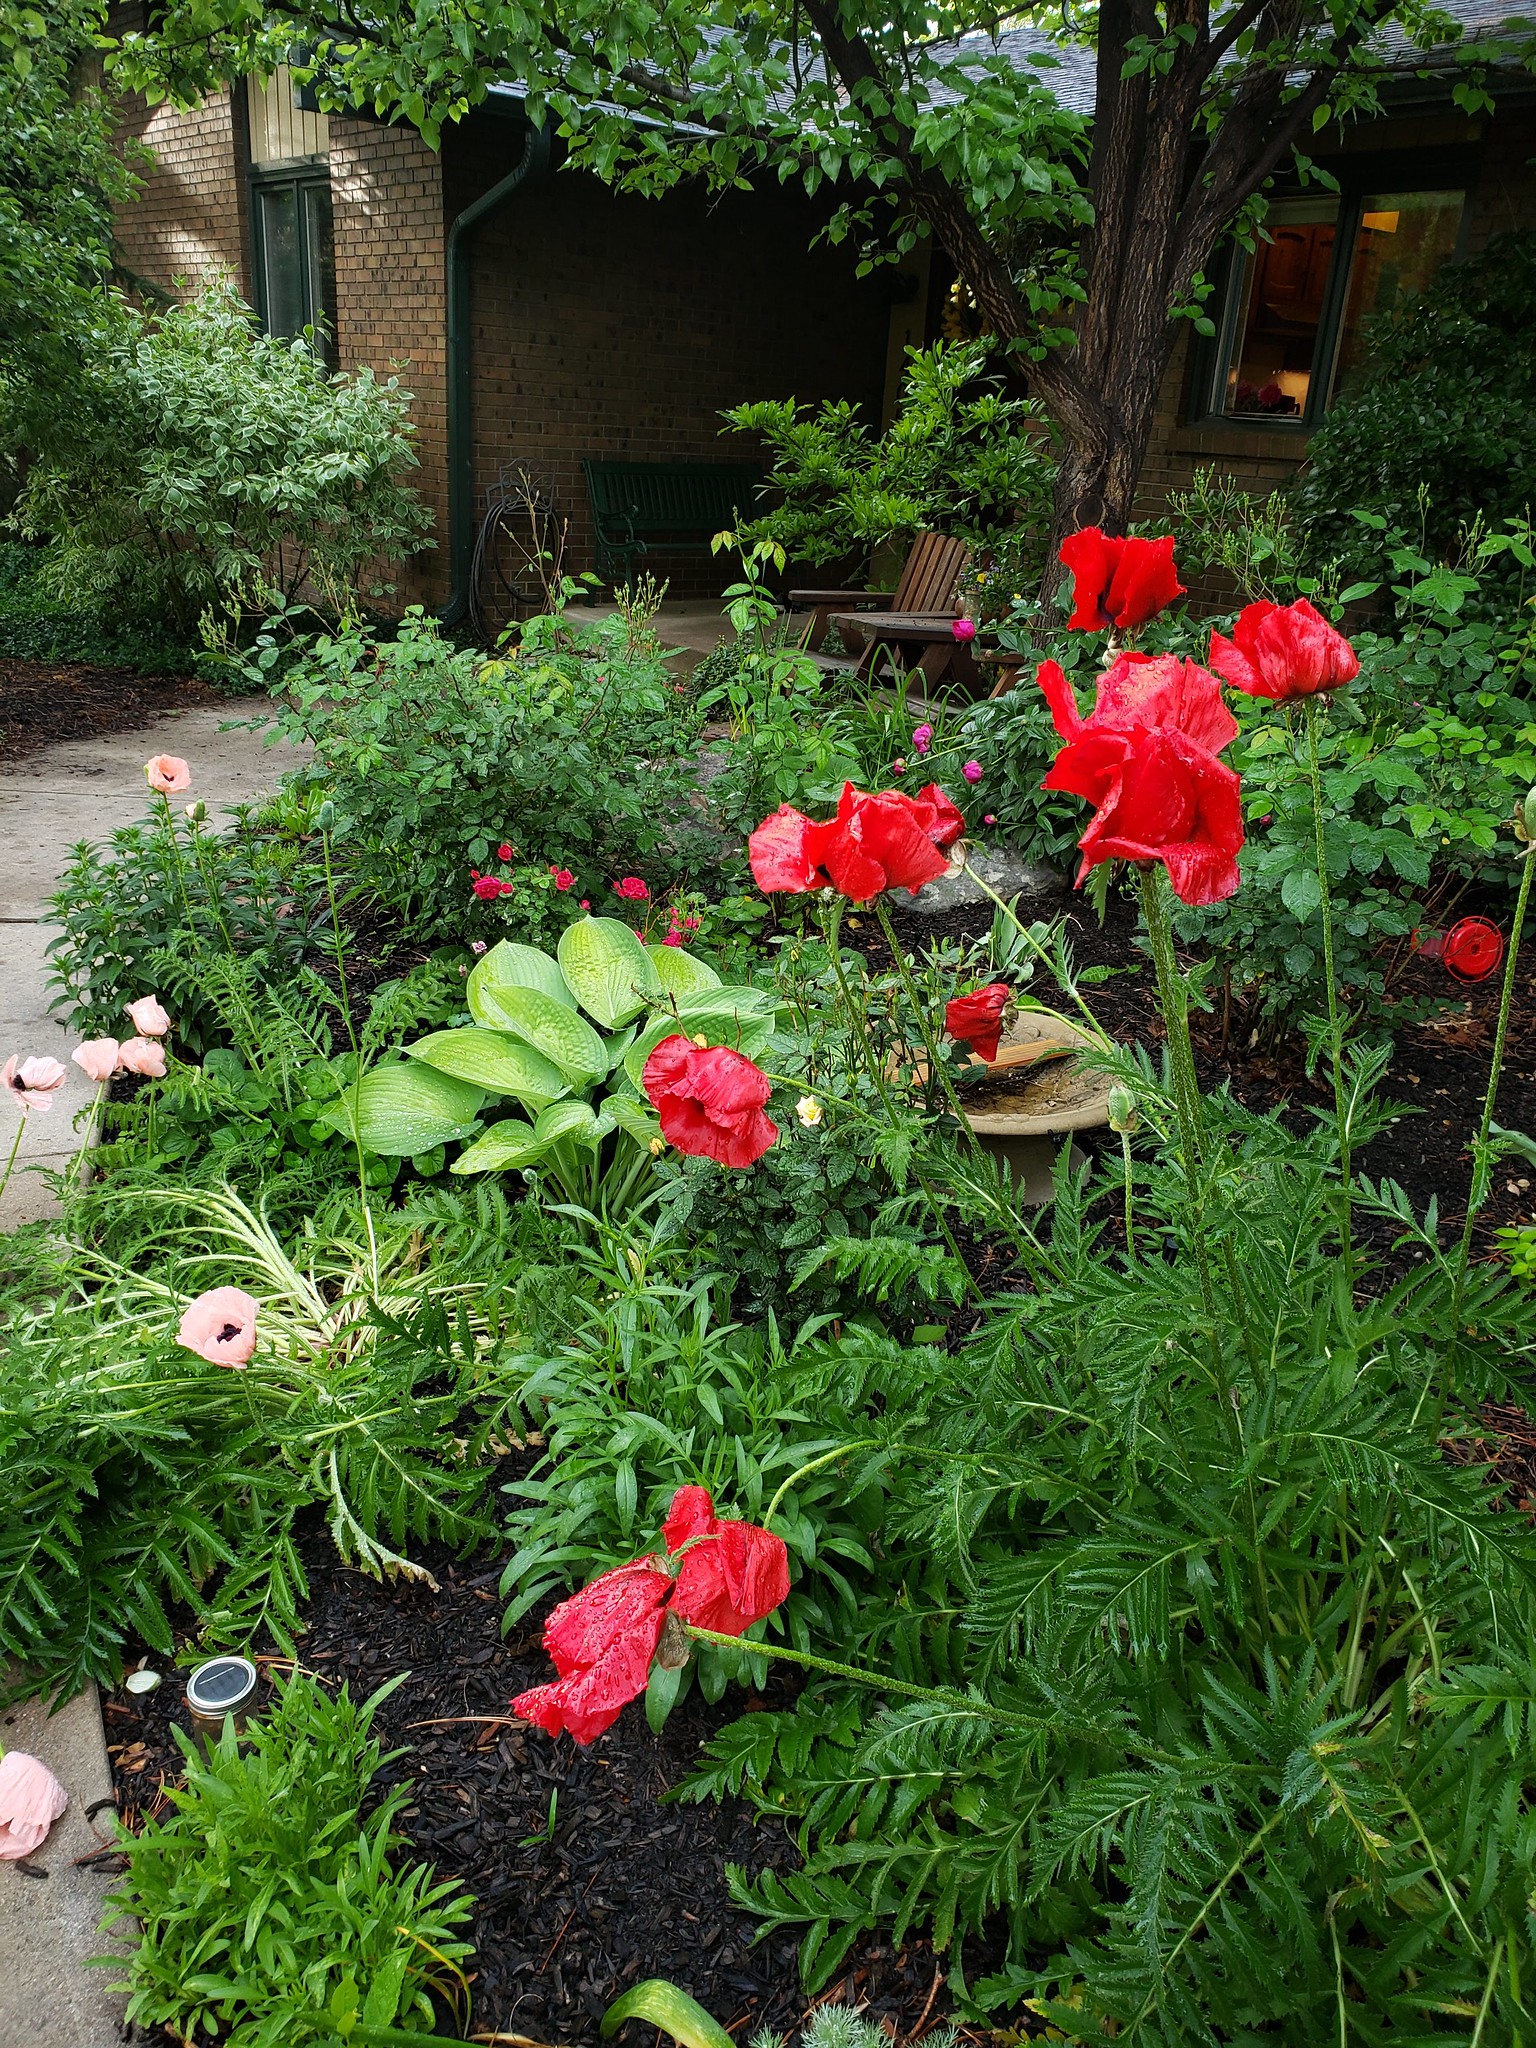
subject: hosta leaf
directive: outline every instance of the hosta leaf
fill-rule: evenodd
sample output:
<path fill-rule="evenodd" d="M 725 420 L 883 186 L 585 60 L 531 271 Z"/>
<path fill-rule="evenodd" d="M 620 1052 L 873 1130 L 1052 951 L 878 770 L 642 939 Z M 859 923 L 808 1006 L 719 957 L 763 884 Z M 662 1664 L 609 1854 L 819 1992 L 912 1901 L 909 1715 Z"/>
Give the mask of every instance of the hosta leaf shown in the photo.
<path fill-rule="evenodd" d="M 599 1114 L 586 1101 L 564 1100 L 553 1104 L 540 1113 L 535 1125 L 535 1133 L 542 1143 L 551 1144 L 571 1138 L 584 1146 L 595 1147 L 605 1135 L 615 1127 L 613 1117 Z"/>
<path fill-rule="evenodd" d="M 375 1067 L 364 1076 L 356 1089 L 347 1088 L 320 1120 L 351 1136 L 355 1108 L 358 1138 L 365 1150 L 387 1157 L 410 1157 L 431 1151 L 435 1146 L 460 1140 L 473 1133 L 485 1095 L 480 1088 L 426 1064 L 403 1062 Z"/>
<path fill-rule="evenodd" d="M 707 962 L 682 948 L 658 945 L 647 948 L 663 992 L 681 997 L 695 994 L 720 986 L 720 976 Z"/>
<path fill-rule="evenodd" d="M 536 1137 L 532 1126 L 517 1118 L 510 1118 L 496 1124 L 462 1152 L 450 1170 L 457 1175 L 523 1168 L 536 1163 L 549 1150 L 549 1142 Z"/>
<path fill-rule="evenodd" d="M 650 954 L 629 927 L 611 918 L 587 917 L 569 926 L 560 938 L 558 949 L 559 968 L 581 1005 L 606 1029 L 615 1029 L 637 1016 L 647 1006 L 647 999 L 661 994 L 661 984 Z"/>
<path fill-rule="evenodd" d="M 482 1003 L 495 1013 L 495 1027 L 513 1034 L 548 1059 L 577 1087 L 589 1087 L 608 1073 L 609 1052 L 603 1041 L 578 1012 L 538 989 L 505 984 L 482 990 Z"/>
<path fill-rule="evenodd" d="M 509 1033 L 476 1026 L 434 1033 L 404 1049 L 409 1057 L 492 1093 L 513 1096 L 537 1110 L 569 1093 L 570 1084 L 559 1068 L 524 1040 Z"/>
<path fill-rule="evenodd" d="M 641 1144 L 647 1146 L 662 1136 L 659 1120 L 646 1104 L 635 1096 L 623 1093 L 614 1093 L 605 1099 L 601 1108 L 617 1127 Z"/>
<path fill-rule="evenodd" d="M 467 982 L 467 1005 L 478 1023 L 498 1029 L 497 1016 L 482 1013 L 497 990 L 515 986 L 535 988 L 571 1009 L 576 1003 L 555 959 L 538 949 L 504 939 L 488 951 L 472 969 Z"/>

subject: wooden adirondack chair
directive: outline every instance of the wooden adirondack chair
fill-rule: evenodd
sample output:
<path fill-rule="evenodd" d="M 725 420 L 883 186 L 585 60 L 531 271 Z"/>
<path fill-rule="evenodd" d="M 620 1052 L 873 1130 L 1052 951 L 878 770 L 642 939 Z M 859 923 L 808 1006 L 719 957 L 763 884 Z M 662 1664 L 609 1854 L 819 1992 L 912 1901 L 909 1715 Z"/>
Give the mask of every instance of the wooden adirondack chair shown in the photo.
<path fill-rule="evenodd" d="M 898 585 L 894 591 L 847 589 L 794 589 L 787 594 L 791 611 L 812 610 L 813 618 L 806 644 L 813 652 L 819 650 L 834 614 L 856 615 L 861 608 L 879 608 L 893 614 L 906 614 L 955 616 L 954 593 L 969 559 L 969 544 L 927 530 L 918 534 L 911 548 Z"/>

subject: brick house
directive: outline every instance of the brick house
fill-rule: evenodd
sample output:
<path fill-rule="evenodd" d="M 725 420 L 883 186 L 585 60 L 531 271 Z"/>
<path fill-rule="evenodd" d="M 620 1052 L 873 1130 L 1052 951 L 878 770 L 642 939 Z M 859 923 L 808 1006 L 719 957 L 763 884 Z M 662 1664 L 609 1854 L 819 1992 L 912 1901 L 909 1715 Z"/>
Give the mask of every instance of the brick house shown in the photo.
<path fill-rule="evenodd" d="M 524 463 L 547 483 L 570 530 L 570 566 L 589 566 L 594 544 L 580 463 L 584 457 L 713 461 L 742 456 L 741 444 L 720 434 L 722 407 L 754 397 L 851 398 L 874 420 L 889 415 L 906 345 L 965 329 L 965 298 L 940 254 L 925 249 L 899 273 L 858 279 L 850 250 L 812 245 L 825 212 L 787 186 L 711 198 L 695 187 L 646 201 L 560 169 L 558 148 L 530 135 L 515 91 L 501 91 L 430 150 L 411 128 L 307 111 L 286 73 L 212 95 L 191 113 L 125 100 L 122 131 L 150 146 L 154 164 L 117 225 L 121 263 L 131 276 L 165 291 L 229 271 L 271 329 L 289 333 L 324 313 L 338 366 L 398 367 L 415 396 L 421 493 L 436 515 L 438 545 L 407 566 L 403 595 L 440 605 L 463 580 L 484 496 L 505 464 Z M 1536 225 L 1536 80 L 1517 72 L 1500 80 L 1493 116 L 1457 113 L 1446 80 L 1414 76 L 1423 60 L 1405 52 L 1382 119 L 1316 137 L 1312 153 L 1338 177 L 1339 192 L 1277 192 L 1266 246 L 1223 256 L 1212 303 L 1216 340 L 1181 339 L 1143 479 L 1147 512 L 1208 463 L 1266 490 L 1296 470 L 1321 412 L 1360 370 L 1365 321 L 1504 228 Z M 1092 60 L 1052 47 L 1051 90 L 1091 112 Z M 1474 36 L 1499 26 L 1510 0 L 1452 0 L 1449 9 Z M 663 560 L 676 596 L 719 589 L 715 564 Z M 1022 67 L 1044 47 L 1037 31 L 1009 30 L 996 43 Z"/>

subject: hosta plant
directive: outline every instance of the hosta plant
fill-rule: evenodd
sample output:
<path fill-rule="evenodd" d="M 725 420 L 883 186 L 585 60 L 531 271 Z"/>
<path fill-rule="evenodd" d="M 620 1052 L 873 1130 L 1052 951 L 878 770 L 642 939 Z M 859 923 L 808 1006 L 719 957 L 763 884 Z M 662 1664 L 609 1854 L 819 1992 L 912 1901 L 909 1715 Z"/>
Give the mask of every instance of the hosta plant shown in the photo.
<path fill-rule="evenodd" d="M 661 1041 L 676 1035 L 750 1055 L 763 1052 L 773 1034 L 776 998 L 759 990 L 724 985 L 709 964 L 680 947 L 648 946 L 618 920 L 590 916 L 567 928 L 554 954 L 502 940 L 477 962 L 467 981 L 470 1025 L 432 1033 L 405 1048 L 406 1058 L 373 1068 L 334 1111 L 339 1123 L 349 1121 L 364 1149 L 441 1164 L 441 1147 L 463 1145 L 451 1168 L 456 1175 L 518 1170 L 548 1177 L 569 1201 L 615 1207 L 633 1195 L 654 1152 L 663 1146 L 662 1128 L 641 1087 L 646 1061 Z"/>

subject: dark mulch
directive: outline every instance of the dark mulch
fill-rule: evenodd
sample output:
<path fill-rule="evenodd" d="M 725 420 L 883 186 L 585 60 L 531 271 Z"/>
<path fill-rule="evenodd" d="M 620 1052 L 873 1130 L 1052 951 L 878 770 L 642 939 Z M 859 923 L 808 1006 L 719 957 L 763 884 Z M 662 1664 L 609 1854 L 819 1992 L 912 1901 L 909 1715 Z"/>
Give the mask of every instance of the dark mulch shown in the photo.
<path fill-rule="evenodd" d="M 1382 1091 L 1405 1112 L 1356 1162 L 1362 1174 L 1399 1181 L 1419 1213 L 1438 1197 L 1442 1243 L 1462 1226 L 1470 1183 L 1470 1143 L 1479 1126 L 1499 1003 L 1501 975 L 1475 985 L 1458 984 L 1437 963 L 1418 957 L 1408 960 L 1395 989 L 1400 999 L 1434 1006 L 1434 1016 L 1396 1028 L 1394 1057 Z M 1224 1049 L 1220 1011 L 1193 1017 L 1196 1059 L 1204 1091 L 1226 1084 L 1245 1106 L 1264 1113 L 1287 1104 L 1296 1127 L 1305 1126 L 1313 1109 L 1331 1113 L 1332 1091 L 1323 1068 L 1309 1079 L 1298 1037 L 1250 1050 L 1233 1030 Z M 1077 964 L 1131 969 L 1087 991 L 1096 1015 L 1114 1036 L 1155 1046 L 1162 1036 L 1151 963 L 1135 946 L 1136 912 L 1130 899 L 1114 897 L 1102 928 L 1086 904 L 1069 905 L 1071 939 Z M 1517 983 L 1495 1120 L 1505 1126 L 1536 1135 L 1536 949 L 1525 949 Z M 1536 1166 L 1510 1159 L 1499 1172 L 1476 1229 L 1476 1250 L 1488 1253 L 1501 1226 L 1536 1221 Z M 991 927 L 990 905 L 928 918 L 898 911 L 895 927 L 907 946 L 919 948 L 930 938 L 982 937 Z M 873 919 L 862 921 L 850 936 L 878 963 L 886 951 Z M 1471 906 L 1490 915 L 1508 937 L 1511 910 L 1508 903 Z M 1383 1251 L 1394 1233 L 1390 1226 L 1365 1225 L 1366 1234 Z"/>
<path fill-rule="evenodd" d="M 432 1559 L 440 1590 L 417 1583 L 379 1584 L 339 1565 L 322 1537 L 306 1546 L 313 1598 L 301 1655 L 304 1669 L 364 1697 L 402 1669 L 411 1674 L 382 1707 L 375 1727 L 386 1747 L 404 1749 L 375 1783 L 409 1783 L 414 1793 L 401 1823 L 422 1856 L 465 1883 L 476 1897 L 473 2034 L 507 2032 L 554 2044 L 593 2040 L 604 2008 L 628 1986 L 652 1975 L 673 1979 L 744 2041 L 762 2024 L 787 2032 L 806 2012 L 793 1937 L 771 1937 L 753 1946 L 754 1922 L 729 1903 L 724 1865 L 789 1872 L 799 1865 L 789 1827 L 757 1818 L 745 1802 L 662 1804 L 710 1734 L 757 1702 L 734 1688 L 713 1708 L 693 1694 L 655 1736 L 638 1702 L 587 1750 L 506 1719 L 512 1695 L 553 1675 L 535 1624 L 502 1641 L 499 1558 Z M 876 1935 L 859 1941 L 826 1997 L 858 1999 L 912 2040 L 944 2016 L 943 1968 L 927 1942 L 913 1940 L 896 1953 Z M 181 1764 L 168 1724 L 187 1719 L 175 1674 L 143 1703 L 119 1691 L 104 1703 L 120 1808 L 128 1819 L 157 1803 Z M 793 1684 L 764 1696 L 769 1704 L 787 1704 Z M 990 1961 L 968 1951 L 967 1966 Z"/>
<path fill-rule="evenodd" d="M 186 675 L 144 676 L 119 667 L 0 658 L 0 765 L 8 764 L 56 741 L 96 737 L 147 725 L 165 712 L 216 705 L 224 701 L 218 689 Z"/>

